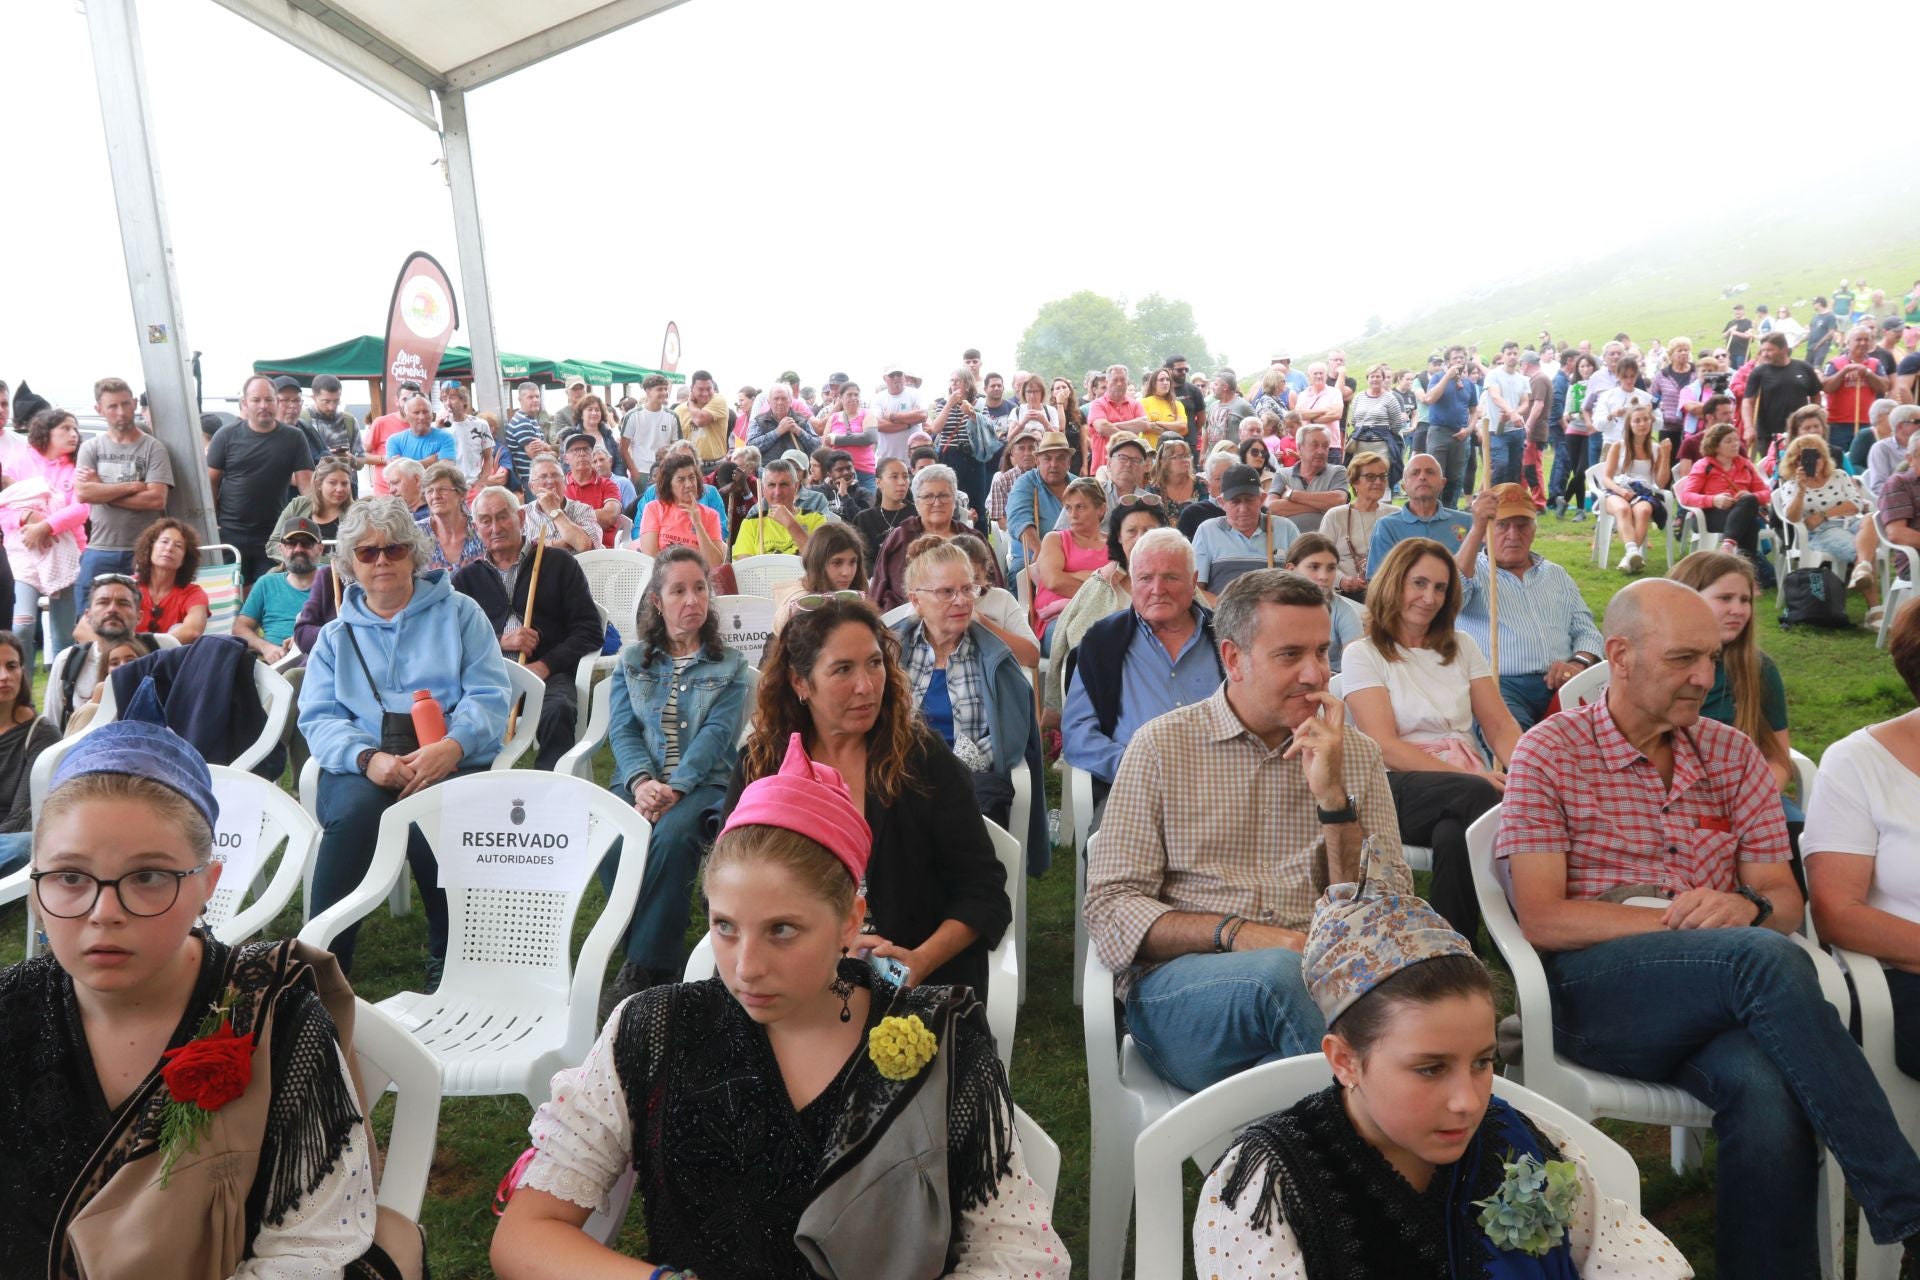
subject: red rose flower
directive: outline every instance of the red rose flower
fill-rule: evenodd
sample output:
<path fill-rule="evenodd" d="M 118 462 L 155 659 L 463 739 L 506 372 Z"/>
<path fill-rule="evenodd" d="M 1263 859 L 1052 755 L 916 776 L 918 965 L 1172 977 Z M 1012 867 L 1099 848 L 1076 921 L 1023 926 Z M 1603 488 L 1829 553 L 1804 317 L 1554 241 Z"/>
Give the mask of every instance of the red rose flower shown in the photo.
<path fill-rule="evenodd" d="M 163 1054 L 162 1078 L 176 1102 L 193 1104 L 208 1112 L 216 1111 L 243 1093 L 251 1081 L 253 1045 L 251 1039 L 236 1036 L 229 1021 L 223 1020 L 218 1030 Z"/>

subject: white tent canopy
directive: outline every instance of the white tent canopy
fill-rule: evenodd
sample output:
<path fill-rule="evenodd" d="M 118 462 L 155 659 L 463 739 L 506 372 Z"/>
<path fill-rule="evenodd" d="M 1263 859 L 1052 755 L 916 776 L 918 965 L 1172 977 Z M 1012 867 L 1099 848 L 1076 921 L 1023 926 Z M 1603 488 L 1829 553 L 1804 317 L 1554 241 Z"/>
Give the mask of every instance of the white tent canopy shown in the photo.
<path fill-rule="evenodd" d="M 465 92 L 678 5 L 685 0 L 216 0 L 223 6 L 311 55 L 441 134 L 450 189 L 468 337 L 476 371 L 499 368 L 467 127 Z M 207 540 L 217 536 L 211 489 L 202 460 L 191 368 L 153 138 L 135 0 L 84 0 L 149 404 L 149 419 L 183 480 L 174 490 L 172 513 L 198 526 Z M 475 376 L 477 408 L 502 410 L 498 378 Z"/>

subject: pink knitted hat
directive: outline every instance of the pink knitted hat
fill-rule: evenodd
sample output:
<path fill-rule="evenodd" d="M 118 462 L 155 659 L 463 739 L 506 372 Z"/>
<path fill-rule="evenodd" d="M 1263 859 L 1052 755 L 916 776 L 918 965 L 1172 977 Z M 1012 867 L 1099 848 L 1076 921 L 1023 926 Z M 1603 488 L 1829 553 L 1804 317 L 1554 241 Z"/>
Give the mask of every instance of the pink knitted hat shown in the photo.
<path fill-rule="evenodd" d="M 756 825 L 777 827 L 800 834 L 822 845 L 844 865 L 856 885 L 861 884 L 871 854 L 872 832 L 862 813 L 854 807 L 847 784 L 837 769 L 810 761 L 800 733 L 795 732 L 779 770 L 746 786 L 721 831 L 722 835 L 739 827 Z"/>

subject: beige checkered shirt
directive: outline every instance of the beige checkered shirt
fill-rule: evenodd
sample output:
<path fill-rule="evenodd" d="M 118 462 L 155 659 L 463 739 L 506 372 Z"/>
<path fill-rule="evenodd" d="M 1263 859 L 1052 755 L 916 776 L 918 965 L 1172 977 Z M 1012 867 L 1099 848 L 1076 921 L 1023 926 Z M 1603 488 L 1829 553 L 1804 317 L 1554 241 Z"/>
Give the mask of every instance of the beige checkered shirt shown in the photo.
<path fill-rule="evenodd" d="M 1291 740 L 1272 750 L 1244 726 L 1227 701 L 1225 684 L 1209 700 L 1163 714 L 1135 733 L 1122 758 L 1089 865 L 1084 915 L 1102 963 L 1117 976 L 1120 995 L 1143 970 L 1132 971 L 1138 949 L 1156 919 L 1167 911 L 1239 915 L 1250 921 L 1304 931 L 1328 879 L 1325 839 L 1300 761 L 1281 758 Z M 1412 878 L 1401 851 L 1397 818 L 1379 748 L 1350 726 L 1345 733 L 1344 770 L 1363 833 L 1375 836 L 1386 865 L 1377 868 L 1395 892 L 1412 893 Z"/>

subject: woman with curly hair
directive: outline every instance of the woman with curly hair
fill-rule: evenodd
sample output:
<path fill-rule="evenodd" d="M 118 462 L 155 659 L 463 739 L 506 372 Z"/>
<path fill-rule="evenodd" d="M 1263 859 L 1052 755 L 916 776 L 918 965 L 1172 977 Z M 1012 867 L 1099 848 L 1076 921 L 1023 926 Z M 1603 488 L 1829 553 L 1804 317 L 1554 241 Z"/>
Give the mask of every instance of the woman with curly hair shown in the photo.
<path fill-rule="evenodd" d="M 743 749 L 721 811 L 730 814 L 747 784 L 777 772 L 796 733 L 810 758 L 839 770 L 872 830 L 872 860 L 865 877 L 869 919 L 856 945 L 906 965 L 913 983 L 955 983 L 986 992 L 988 954 L 1012 919 L 1008 887 L 981 820 L 969 771 L 916 713 L 897 642 L 868 603 L 831 598 L 791 619 L 771 647 L 759 683 L 753 733 Z"/>
<path fill-rule="evenodd" d="M 642 888 L 626 937 L 626 960 L 609 994 L 608 1008 L 626 995 L 677 978 L 684 962 L 684 940 L 689 920 L 689 891 L 705 842 L 704 815 L 720 802 L 734 765 L 747 688 L 747 664 L 740 653 L 720 642 L 718 618 L 711 609 L 710 569 L 698 551 L 685 545 L 668 547 L 656 559 L 639 611 L 637 640 L 623 648 L 612 679 L 609 736 L 615 757 L 611 788 L 652 824 Z M 603 884 L 611 887 L 620 853 L 615 849 L 600 870 Z"/>
<path fill-rule="evenodd" d="M 196 581 L 200 549 L 198 533 L 188 524 L 169 517 L 155 521 L 143 531 L 134 546 L 135 577 L 140 589 L 140 611 L 135 631 L 170 634 L 183 645 L 193 642 L 204 633 L 210 614 L 210 599 Z"/>

